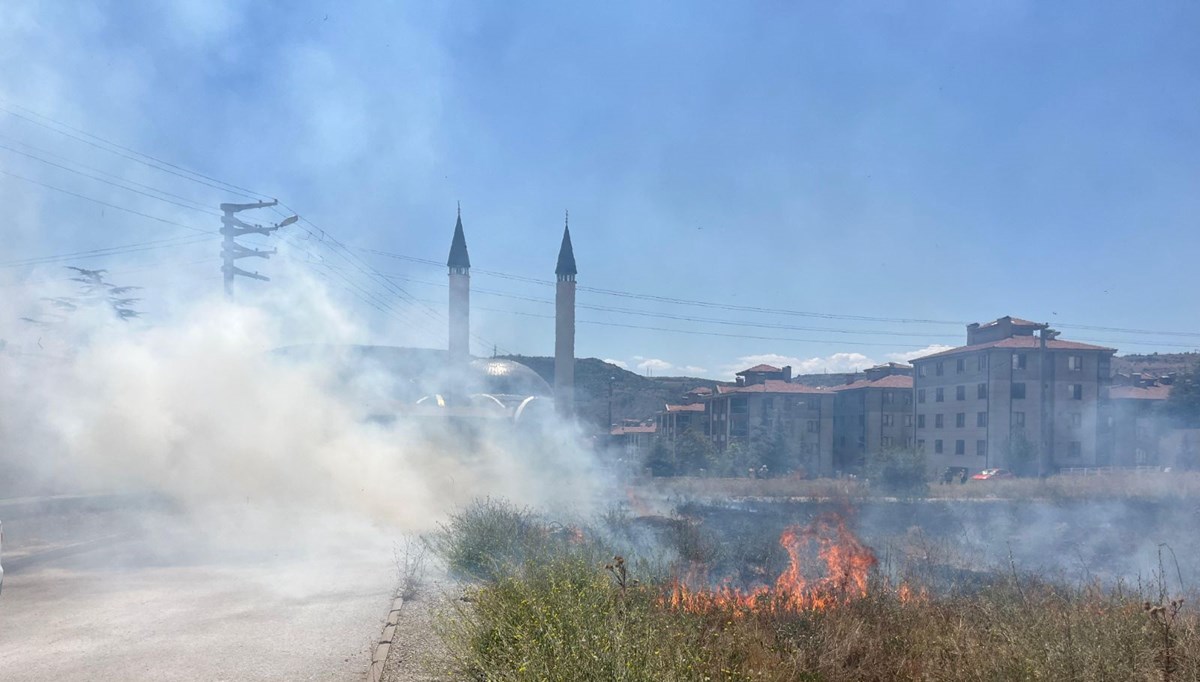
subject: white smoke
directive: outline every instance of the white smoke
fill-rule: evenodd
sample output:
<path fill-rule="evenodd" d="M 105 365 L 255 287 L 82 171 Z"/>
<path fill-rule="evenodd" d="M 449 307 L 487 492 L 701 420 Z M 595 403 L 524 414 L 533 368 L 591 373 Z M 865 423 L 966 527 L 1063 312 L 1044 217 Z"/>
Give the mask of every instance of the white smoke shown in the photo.
<path fill-rule="evenodd" d="M 42 299 L 61 292 L 15 286 L 0 311 L 0 463 L 5 495 L 91 491 L 154 492 L 191 511 L 254 510 L 257 519 L 350 518 L 405 530 L 428 530 L 452 507 L 487 494 L 550 507 L 586 504 L 600 478 L 571 424 L 545 424 L 535 438 L 516 438 L 504 419 L 479 421 L 466 434 L 449 419 L 372 423 L 351 394 L 332 389 L 337 379 L 330 364 L 293 362 L 270 351 L 297 342 L 340 344 L 358 340 L 360 332 L 314 282 L 309 282 L 268 306 L 231 304 L 216 296 L 172 306 L 171 322 L 132 325 L 115 319 L 104 306 L 80 309 L 44 326 L 19 320 L 45 307 Z M 404 377 L 376 376 L 367 378 L 384 386 Z"/>

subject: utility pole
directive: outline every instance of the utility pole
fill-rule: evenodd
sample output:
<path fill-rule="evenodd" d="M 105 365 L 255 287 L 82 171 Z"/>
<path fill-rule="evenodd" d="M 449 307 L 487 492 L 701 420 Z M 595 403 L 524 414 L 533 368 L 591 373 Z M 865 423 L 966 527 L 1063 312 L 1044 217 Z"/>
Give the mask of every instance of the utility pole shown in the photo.
<path fill-rule="evenodd" d="M 223 203 L 219 205 L 223 213 L 220 232 L 223 236 L 222 249 L 224 290 L 227 297 L 232 299 L 234 277 L 238 275 L 267 282 L 269 278 L 256 272 L 250 272 L 236 266 L 235 261 L 240 258 L 255 257 L 266 259 L 277 253 L 277 249 L 263 250 L 247 248 L 235 242 L 235 237 L 251 234 L 269 235 L 278 229 L 294 223 L 298 220 L 298 216 L 293 215 L 276 224 L 268 226 L 247 223 L 236 218 L 235 214 L 242 211 L 277 206 L 277 199 L 269 202 L 259 202 L 247 204 Z"/>

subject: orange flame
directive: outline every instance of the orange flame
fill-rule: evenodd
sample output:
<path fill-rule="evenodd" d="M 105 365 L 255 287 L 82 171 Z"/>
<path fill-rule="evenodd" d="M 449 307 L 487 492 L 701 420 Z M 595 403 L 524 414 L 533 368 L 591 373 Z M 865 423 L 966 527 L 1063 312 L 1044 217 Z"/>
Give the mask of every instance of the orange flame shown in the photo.
<path fill-rule="evenodd" d="M 690 581 L 676 580 L 663 601 L 665 606 L 699 613 L 715 610 L 732 610 L 737 614 L 749 612 L 794 612 L 810 610 L 822 610 L 867 594 L 869 572 L 878 563 L 874 553 L 847 528 L 845 520 L 837 514 L 820 516 L 806 527 L 794 526 L 784 529 L 779 542 L 789 555 L 789 566 L 777 579 L 773 587 L 765 586 L 744 590 L 726 585 L 715 589 L 693 589 L 687 586 Z M 802 565 L 815 544 L 817 558 L 823 563 L 823 575 L 809 580 L 804 574 Z"/>

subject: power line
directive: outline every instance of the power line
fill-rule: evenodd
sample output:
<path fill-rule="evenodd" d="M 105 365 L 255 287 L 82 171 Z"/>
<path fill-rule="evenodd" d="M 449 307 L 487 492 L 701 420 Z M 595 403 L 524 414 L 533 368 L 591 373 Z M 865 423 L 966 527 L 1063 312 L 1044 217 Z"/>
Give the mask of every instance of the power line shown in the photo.
<path fill-rule="evenodd" d="M 73 196 L 91 202 L 163 223 L 206 234 L 211 234 L 213 230 L 207 230 L 159 217 L 90 197 L 62 188 L 35 180 L 1 169 L 1 174 L 49 189 Z"/>
<path fill-rule="evenodd" d="M 66 171 L 73 173 L 160 201 L 191 210 L 199 211 L 210 215 L 219 216 L 220 214 L 180 196 L 188 204 L 165 198 L 109 180 L 74 169 L 4 145 L 0 145 L 0 148 Z M 153 190 L 165 194 L 171 194 L 160 190 Z"/>
<path fill-rule="evenodd" d="M 63 128 L 77 132 L 91 140 L 71 134 L 42 122 L 13 111 L 1 105 L 0 110 L 13 116 L 67 137 L 129 160 L 139 163 L 163 172 L 226 192 L 231 192 L 240 196 L 258 199 L 269 198 L 267 194 L 258 193 L 177 165 L 130 148 L 74 127 L 20 105 L 14 103 L 9 105 L 20 109 L 35 117 L 43 119 Z M 131 156 L 116 150 L 126 151 L 138 156 Z"/>
<path fill-rule="evenodd" d="M 70 261 L 80 259 L 88 259 L 148 251 L 166 248 L 171 248 L 210 241 L 216 237 L 184 237 L 164 240 L 159 240 L 103 249 L 98 249 L 12 261 L 0 262 L 0 267 L 24 267 Z"/>

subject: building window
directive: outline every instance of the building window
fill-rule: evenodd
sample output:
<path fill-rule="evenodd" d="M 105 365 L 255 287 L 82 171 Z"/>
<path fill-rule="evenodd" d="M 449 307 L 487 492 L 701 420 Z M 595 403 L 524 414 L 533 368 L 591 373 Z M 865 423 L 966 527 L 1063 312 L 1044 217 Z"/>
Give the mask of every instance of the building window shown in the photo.
<path fill-rule="evenodd" d="M 935 454 L 943 454 L 943 441 L 940 439 L 936 439 L 934 442 L 934 450 Z"/>
<path fill-rule="evenodd" d="M 1013 353 L 1012 358 L 1012 365 L 1013 369 L 1026 369 L 1026 353 Z"/>
<path fill-rule="evenodd" d="M 935 372 L 937 376 L 942 376 L 944 373 L 944 361 L 936 361 Z"/>
<path fill-rule="evenodd" d="M 1083 388 L 1082 384 L 1070 384 L 1068 388 L 1069 393 L 1071 400 L 1081 400 L 1083 393 Z"/>
<path fill-rule="evenodd" d="M 944 427 L 944 415 L 939 413 L 935 415 L 935 428 L 939 428 L 939 429 Z"/>
<path fill-rule="evenodd" d="M 917 371 L 918 369 L 918 376 L 923 377 L 927 376 L 927 365 L 922 364 L 918 366 Z"/>
<path fill-rule="evenodd" d="M 903 405 L 912 405 L 912 395 L 911 391 L 905 391 L 903 394 Z"/>
<path fill-rule="evenodd" d="M 965 455 L 965 440 L 955 440 L 955 455 Z"/>
<path fill-rule="evenodd" d="M 1077 458 L 1081 457 L 1082 453 L 1082 445 L 1080 441 L 1071 441 L 1069 448 L 1069 456 L 1073 458 Z"/>
<path fill-rule="evenodd" d="M 818 432 L 819 428 L 819 422 L 816 420 L 807 420 L 807 431 L 810 433 L 814 433 Z"/>
<path fill-rule="evenodd" d="M 935 402 L 944 402 L 944 388 L 939 387 L 935 389 Z"/>
<path fill-rule="evenodd" d="M 913 423 L 911 414 L 903 414 L 903 426 L 907 427 L 911 427 Z"/>
<path fill-rule="evenodd" d="M 732 398 L 730 402 L 730 412 L 734 414 L 743 414 L 747 413 L 747 405 L 746 398 L 742 397 Z"/>
<path fill-rule="evenodd" d="M 986 399 L 988 394 L 987 387 L 987 383 L 978 383 L 977 386 L 977 399 Z"/>
<path fill-rule="evenodd" d="M 925 439 L 918 439 L 916 442 L 916 448 L 918 452 L 924 452 L 925 448 Z"/>
<path fill-rule="evenodd" d="M 885 413 L 881 415 L 882 426 L 893 426 L 893 414 Z"/>
<path fill-rule="evenodd" d="M 956 360 L 956 373 L 959 374 L 963 373 L 965 370 L 965 359 L 960 358 Z"/>
<path fill-rule="evenodd" d="M 922 389 L 918 389 L 917 398 L 918 403 L 926 403 L 926 391 L 923 387 Z"/>
<path fill-rule="evenodd" d="M 988 415 L 987 412 L 977 412 L 977 427 L 987 427 L 987 419 Z"/>
<path fill-rule="evenodd" d="M 1077 412 L 1075 413 L 1071 413 L 1070 418 L 1070 423 L 1072 427 L 1077 428 L 1082 425 L 1082 414 Z"/>
<path fill-rule="evenodd" d="M 881 440 L 881 444 L 883 448 L 890 448 L 892 445 L 892 438 L 888 436 L 883 436 Z"/>
<path fill-rule="evenodd" d="M 1025 419 L 1025 412 L 1012 412 L 1012 425 L 1015 427 L 1024 427 L 1026 422 Z"/>
<path fill-rule="evenodd" d="M 965 428 L 965 413 L 957 413 L 956 416 L 955 424 L 957 428 Z"/>
<path fill-rule="evenodd" d="M 1026 388 L 1025 383 L 1019 382 L 1014 382 L 1011 386 L 1011 399 L 1024 399 L 1026 396 Z"/>
<path fill-rule="evenodd" d="M 965 400 L 966 391 L 965 389 L 965 385 L 960 385 L 956 387 L 956 400 L 960 401 Z"/>
<path fill-rule="evenodd" d="M 921 414 L 917 416 L 917 428 L 921 428 L 921 429 L 925 428 L 926 424 L 925 415 Z"/>
<path fill-rule="evenodd" d="M 981 371 L 986 369 L 988 365 L 988 357 L 986 353 L 982 353 L 977 356 L 977 368 Z"/>
<path fill-rule="evenodd" d="M 987 451 L 987 445 L 986 440 L 976 440 L 976 455 L 981 457 L 986 455 Z"/>
<path fill-rule="evenodd" d="M 1068 370 L 1073 371 L 1082 371 L 1082 356 L 1076 355 L 1071 355 L 1067 357 Z"/>

